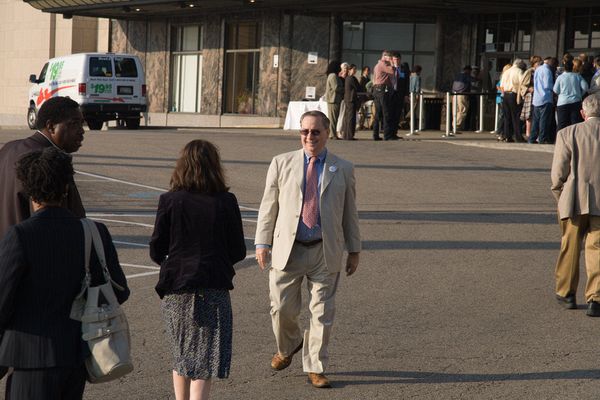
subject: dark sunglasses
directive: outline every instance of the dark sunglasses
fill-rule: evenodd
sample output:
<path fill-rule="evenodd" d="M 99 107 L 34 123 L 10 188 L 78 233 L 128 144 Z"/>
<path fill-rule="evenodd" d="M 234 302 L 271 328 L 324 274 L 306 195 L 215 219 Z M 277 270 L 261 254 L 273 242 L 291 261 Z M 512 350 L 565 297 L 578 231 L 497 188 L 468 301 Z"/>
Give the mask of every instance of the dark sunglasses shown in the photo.
<path fill-rule="evenodd" d="M 321 132 L 320 130 L 313 130 L 305 129 L 301 129 L 300 132 L 301 135 L 304 136 L 308 136 L 310 132 L 313 136 L 318 136 L 322 133 Z"/>

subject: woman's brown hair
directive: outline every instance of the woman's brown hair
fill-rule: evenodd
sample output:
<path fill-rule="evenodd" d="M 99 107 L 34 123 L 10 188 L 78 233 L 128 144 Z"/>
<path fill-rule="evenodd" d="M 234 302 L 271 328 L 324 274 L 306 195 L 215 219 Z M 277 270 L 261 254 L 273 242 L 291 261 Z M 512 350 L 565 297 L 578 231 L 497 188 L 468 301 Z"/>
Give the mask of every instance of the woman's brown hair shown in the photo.
<path fill-rule="evenodd" d="M 184 190 L 205 193 L 227 192 L 230 189 L 226 185 L 223 171 L 218 150 L 213 144 L 207 141 L 198 139 L 190 142 L 184 147 L 178 160 L 170 182 L 170 191 Z"/>

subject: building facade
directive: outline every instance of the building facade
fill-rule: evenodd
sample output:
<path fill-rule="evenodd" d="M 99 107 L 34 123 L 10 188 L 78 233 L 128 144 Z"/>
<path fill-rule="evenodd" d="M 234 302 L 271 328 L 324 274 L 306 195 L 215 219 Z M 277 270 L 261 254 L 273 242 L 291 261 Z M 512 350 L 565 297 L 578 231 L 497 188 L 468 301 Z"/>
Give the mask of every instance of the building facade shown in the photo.
<path fill-rule="evenodd" d="M 65 20 L 61 14 L 44 13 L 19 0 L 0 0 L 0 57 L 1 61 L 0 66 L 0 126 L 27 126 L 28 91 L 30 86 L 28 79 L 30 74 L 39 74 L 45 62 L 50 58 L 79 52 L 108 51 L 110 34 L 109 35 L 110 20 L 91 17 L 74 16 Z"/>
<path fill-rule="evenodd" d="M 328 62 L 335 59 L 373 68 L 384 48 L 401 51 L 403 62 L 422 65 L 423 90 L 442 92 L 449 89 L 454 76 L 467 64 L 478 65 L 489 71 L 491 79 L 496 79 L 503 66 L 517 57 L 527 59 L 533 55 L 561 57 L 564 52 L 600 54 L 600 7 L 579 6 L 575 0 L 572 8 L 558 7 L 548 2 L 531 0 L 531 6 L 512 6 L 503 2 L 488 2 L 484 8 L 477 2 L 462 1 L 459 7 L 435 5 L 450 2 L 422 1 L 427 7 L 418 8 L 413 1 L 384 1 L 373 7 L 349 0 L 341 6 L 335 1 L 307 2 L 300 8 L 284 1 L 261 5 L 259 0 L 235 2 L 223 1 L 209 10 L 199 10 L 202 2 L 131 2 L 131 7 L 94 8 L 75 5 L 69 8 L 45 8 L 49 11 L 87 15 L 110 16 L 110 51 L 138 54 L 145 66 L 149 109 L 144 123 L 155 126 L 251 126 L 282 127 L 288 102 L 322 96 L 325 88 L 325 72 Z"/>

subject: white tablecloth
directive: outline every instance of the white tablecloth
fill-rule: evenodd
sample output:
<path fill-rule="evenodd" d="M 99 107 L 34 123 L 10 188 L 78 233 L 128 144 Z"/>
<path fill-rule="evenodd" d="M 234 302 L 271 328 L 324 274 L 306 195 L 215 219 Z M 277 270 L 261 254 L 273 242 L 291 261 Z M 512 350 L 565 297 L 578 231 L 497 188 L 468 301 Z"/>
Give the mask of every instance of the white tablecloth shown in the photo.
<path fill-rule="evenodd" d="M 284 126 L 284 130 L 298 130 L 301 128 L 300 123 L 300 118 L 302 114 L 308 111 L 317 110 L 322 111 L 326 116 L 328 112 L 327 103 L 322 101 L 289 101 Z"/>

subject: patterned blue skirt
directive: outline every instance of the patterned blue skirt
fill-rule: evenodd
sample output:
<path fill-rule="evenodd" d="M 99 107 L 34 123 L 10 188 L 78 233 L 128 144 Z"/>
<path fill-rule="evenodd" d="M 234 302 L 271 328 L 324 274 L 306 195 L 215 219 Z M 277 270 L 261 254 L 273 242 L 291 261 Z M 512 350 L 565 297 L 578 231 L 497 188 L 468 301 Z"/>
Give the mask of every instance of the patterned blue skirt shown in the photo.
<path fill-rule="evenodd" d="M 181 376 L 193 379 L 225 378 L 229 377 L 232 351 L 232 314 L 229 290 L 211 289 L 198 289 L 193 293 L 175 293 L 164 296 L 162 303 L 162 311 L 166 326 L 166 331 L 174 358 L 174 370 Z"/>

